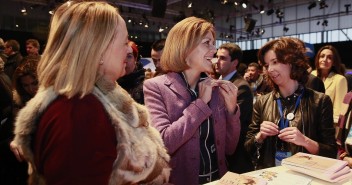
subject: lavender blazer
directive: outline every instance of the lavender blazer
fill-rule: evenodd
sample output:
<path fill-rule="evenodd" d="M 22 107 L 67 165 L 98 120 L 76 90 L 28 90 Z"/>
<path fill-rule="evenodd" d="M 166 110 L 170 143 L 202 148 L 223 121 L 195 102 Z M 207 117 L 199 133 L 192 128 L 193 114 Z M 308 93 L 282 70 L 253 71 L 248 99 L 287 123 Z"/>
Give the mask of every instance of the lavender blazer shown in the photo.
<path fill-rule="evenodd" d="M 225 106 L 224 101 L 217 88 L 214 89 L 209 106 L 200 99 L 191 102 L 191 95 L 186 88 L 186 84 L 178 73 L 169 73 L 144 81 L 144 93 L 145 103 L 151 115 L 152 124 L 160 133 L 171 157 L 170 165 L 172 169 L 171 173 L 170 182 L 176 185 L 198 185 L 199 166 L 200 166 L 199 128 L 202 122 L 212 115 L 214 122 L 214 130 L 220 176 L 223 176 L 227 170 L 225 156 L 234 153 L 237 146 L 240 131 L 239 108 L 235 114 L 228 114 Z"/>

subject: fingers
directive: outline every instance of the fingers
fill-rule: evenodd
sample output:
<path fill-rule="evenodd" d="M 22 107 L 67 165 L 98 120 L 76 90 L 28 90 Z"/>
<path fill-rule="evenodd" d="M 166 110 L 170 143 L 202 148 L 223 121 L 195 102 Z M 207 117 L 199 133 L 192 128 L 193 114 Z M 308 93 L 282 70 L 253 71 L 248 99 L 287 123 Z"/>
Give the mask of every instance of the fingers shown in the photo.
<path fill-rule="evenodd" d="M 22 162 L 24 159 L 22 150 L 18 145 L 13 142 L 10 143 L 10 148 L 11 150 L 14 154 L 16 158 L 19 162 Z"/>
<path fill-rule="evenodd" d="M 272 122 L 266 121 L 265 121 L 261 124 L 260 128 L 260 132 L 266 137 L 267 136 L 273 136 L 278 134 L 279 133 L 278 126 Z"/>

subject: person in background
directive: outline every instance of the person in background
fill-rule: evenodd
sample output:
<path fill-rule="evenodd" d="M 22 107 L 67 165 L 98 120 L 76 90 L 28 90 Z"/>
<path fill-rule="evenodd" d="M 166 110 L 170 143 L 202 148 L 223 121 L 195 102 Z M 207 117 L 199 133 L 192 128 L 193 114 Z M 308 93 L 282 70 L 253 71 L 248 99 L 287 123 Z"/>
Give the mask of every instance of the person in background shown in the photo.
<path fill-rule="evenodd" d="M 13 118 L 12 111 L 13 113 L 12 98 L 12 86 L 10 78 L 4 73 L 4 62 L 0 56 L 0 119 L 0 185 L 26 185 L 27 179 L 27 165 L 25 162 L 21 162 L 17 161 L 15 155 L 11 152 L 9 143 L 10 143 L 14 136 L 13 131 Z"/>
<path fill-rule="evenodd" d="M 268 42 L 258 51 L 258 58 L 267 70 L 268 79 L 274 88 L 272 92 L 259 97 L 254 105 L 253 111 L 252 122 L 249 127 L 245 147 L 249 153 L 254 154 L 255 164 L 256 169 L 266 168 L 281 165 L 282 159 L 286 158 L 298 152 L 304 152 L 327 157 L 336 158 L 337 152 L 336 140 L 334 136 L 335 130 L 333 126 L 332 103 L 329 97 L 324 94 L 305 87 L 308 76 L 307 66 L 308 59 L 305 55 L 305 48 L 303 42 L 295 38 L 283 37 Z"/>
<path fill-rule="evenodd" d="M 333 115 L 335 126 L 337 126 L 338 119 L 341 112 L 341 110 L 345 109 L 345 105 L 343 105 L 343 99 L 347 92 L 348 87 L 346 78 L 344 77 L 345 71 L 344 67 L 340 64 L 342 64 L 338 51 L 334 47 L 330 45 L 326 45 L 319 49 L 317 53 L 315 58 L 315 62 L 316 70 L 314 70 L 310 73 L 320 78 L 324 83 L 325 89 L 325 93 L 331 98 L 333 105 Z"/>
<path fill-rule="evenodd" d="M 34 56 L 30 56 L 32 57 L 25 57 L 24 61 L 17 67 L 13 76 L 13 83 L 14 91 L 13 95 L 14 105 L 14 116 L 16 116 L 18 111 L 25 106 L 25 105 L 28 101 L 34 97 L 38 90 L 38 81 L 37 72 L 38 58 Z"/>
<path fill-rule="evenodd" d="M 160 66 L 160 61 L 163 51 L 165 44 L 165 40 L 167 39 L 161 39 L 154 42 L 151 47 L 151 57 L 153 61 L 155 68 L 155 72 L 151 72 L 151 69 L 147 70 L 147 72 L 146 76 L 148 79 L 153 77 L 158 76 L 163 74 L 163 72 Z"/>
<path fill-rule="evenodd" d="M 216 54 L 217 60 L 216 66 L 215 68 L 217 73 L 221 75 L 218 79 L 229 81 L 235 85 L 238 89 L 237 96 L 237 102 L 239 106 L 241 114 L 240 116 L 241 126 L 241 130 L 240 137 L 238 145 L 234 154 L 227 156 L 228 167 L 230 171 L 238 173 L 243 173 L 251 171 L 254 169 L 252 164 L 251 159 L 244 148 L 244 143 L 246 135 L 252 114 L 253 104 L 253 96 L 249 85 L 246 80 L 244 80 L 242 76 L 237 73 L 237 68 L 242 61 L 243 55 L 241 48 L 237 45 L 233 43 L 226 43 L 221 45 L 218 49 Z"/>
<path fill-rule="evenodd" d="M 30 56 L 38 59 L 38 61 L 40 60 L 41 56 L 39 55 L 40 45 L 38 40 L 34 39 L 30 39 L 26 40 L 26 49 L 27 55 L 26 57 Z"/>
<path fill-rule="evenodd" d="M 227 172 L 225 154 L 230 155 L 235 151 L 238 142 L 240 131 L 240 111 L 237 104 L 237 89 L 235 85 L 229 81 L 219 80 L 215 80 L 211 78 L 201 78 L 201 73 L 209 73 L 213 72 L 212 64 L 211 60 L 216 51 L 215 44 L 215 34 L 213 25 L 202 18 L 188 17 L 175 25 L 168 34 L 160 63 L 163 70 L 166 74 L 149 79 L 144 82 L 144 89 L 145 103 L 151 115 L 152 120 L 151 124 L 160 132 L 171 157 L 170 165 L 172 169 L 170 179 L 170 183 L 177 185 L 195 185 L 202 184 L 219 179 L 222 176 Z"/>
<path fill-rule="evenodd" d="M 255 62 L 253 62 L 249 64 L 246 72 L 244 76 L 244 78 L 249 84 L 251 88 L 253 95 L 253 103 L 255 103 L 255 101 L 257 98 L 257 97 L 270 92 L 272 91 L 272 89 L 267 83 L 264 76 L 261 72 L 261 68 L 259 64 Z"/>
<path fill-rule="evenodd" d="M 13 78 L 13 74 L 16 69 L 21 63 L 23 59 L 23 58 L 20 52 L 20 46 L 18 42 L 18 41 L 10 39 L 12 40 L 6 40 L 5 45 L 4 54 L 8 55 L 6 56 L 8 57 L 6 62 L 5 63 L 4 71 L 10 78 L 11 79 Z"/>
<path fill-rule="evenodd" d="M 5 48 L 5 44 L 2 38 L 0 38 L 0 57 L 5 64 L 7 60 L 7 56 L 4 52 Z"/>
<path fill-rule="evenodd" d="M 143 82 L 145 78 L 145 70 L 142 65 L 139 61 L 139 57 L 138 48 L 137 46 L 133 41 L 129 41 L 128 44 L 129 46 L 127 51 L 126 64 L 126 72 L 124 76 L 118 79 L 118 84 L 128 92 L 132 97 L 135 101 L 141 104 L 144 104 L 143 86 Z"/>
<path fill-rule="evenodd" d="M 244 63 L 239 63 L 238 68 L 237 66 L 237 71 L 240 76 L 243 77 L 247 69 L 247 65 Z"/>
<path fill-rule="evenodd" d="M 126 91 L 121 88 L 116 82 L 118 78 L 124 75 L 125 71 L 128 42 L 128 35 L 125 22 L 118 12 L 116 8 L 105 2 L 93 1 L 70 1 L 63 4 L 56 9 L 52 19 L 46 48 L 38 65 L 38 70 L 39 89 L 37 93 L 18 114 L 15 125 L 15 137 L 11 144 L 11 149 L 19 160 L 25 160 L 29 162 L 30 184 L 71 185 L 139 184 L 148 183 L 161 184 L 168 181 L 170 170 L 167 163 L 169 158 L 158 131 L 149 126 L 149 120 L 148 113 L 145 107 L 135 102 Z"/>

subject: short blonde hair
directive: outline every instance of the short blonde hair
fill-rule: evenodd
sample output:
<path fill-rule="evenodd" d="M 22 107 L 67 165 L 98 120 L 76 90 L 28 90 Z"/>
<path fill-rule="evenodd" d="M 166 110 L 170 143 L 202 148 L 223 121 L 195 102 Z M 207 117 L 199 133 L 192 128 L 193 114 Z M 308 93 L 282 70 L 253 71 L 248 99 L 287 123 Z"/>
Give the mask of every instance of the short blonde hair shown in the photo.
<path fill-rule="evenodd" d="M 175 25 L 170 31 L 166 39 L 165 46 L 161 57 L 160 64 L 164 72 L 180 72 L 185 70 L 189 68 L 185 60 L 189 53 L 199 45 L 202 39 L 207 35 L 210 30 L 214 38 L 215 36 L 214 26 L 209 22 L 203 19 L 194 17 L 188 17 Z"/>
<path fill-rule="evenodd" d="M 117 9 L 105 2 L 95 2 L 91 1 L 81 2 L 76 2 L 70 1 L 58 7 L 53 16 L 51 22 L 50 31 L 46 47 L 43 53 L 42 58 L 38 65 L 38 77 L 40 85 L 46 87 L 53 86 L 55 92 L 65 95 L 69 98 L 76 95 L 83 96 L 92 92 L 95 83 L 98 77 L 98 73 L 99 63 L 102 59 L 102 57 L 117 33 L 117 29 L 118 21 L 120 16 Z"/>

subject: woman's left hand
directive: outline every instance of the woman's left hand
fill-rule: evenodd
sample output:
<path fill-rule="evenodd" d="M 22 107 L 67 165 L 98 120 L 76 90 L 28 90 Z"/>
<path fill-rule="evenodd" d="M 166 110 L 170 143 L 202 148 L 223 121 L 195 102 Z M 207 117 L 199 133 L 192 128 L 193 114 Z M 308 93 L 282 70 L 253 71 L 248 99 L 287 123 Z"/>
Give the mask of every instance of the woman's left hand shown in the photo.
<path fill-rule="evenodd" d="M 300 130 L 297 129 L 297 127 L 288 127 L 279 131 L 279 136 L 278 134 L 279 139 L 280 139 L 286 142 L 292 143 L 299 146 L 303 146 L 305 144 L 306 140 L 306 136 L 301 133 Z"/>
<path fill-rule="evenodd" d="M 217 80 L 218 84 L 220 91 L 220 92 L 224 99 L 225 103 L 225 105 L 229 113 L 235 113 L 235 111 L 237 107 L 237 97 L 238 89 L 232 82 L 223 80 Z"/>

